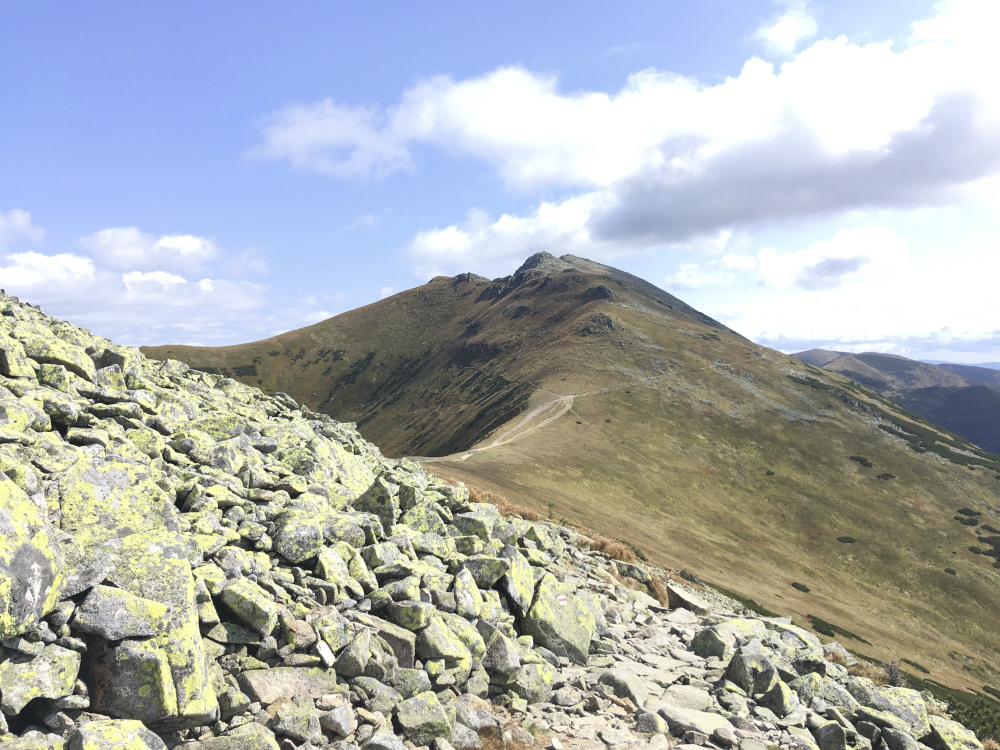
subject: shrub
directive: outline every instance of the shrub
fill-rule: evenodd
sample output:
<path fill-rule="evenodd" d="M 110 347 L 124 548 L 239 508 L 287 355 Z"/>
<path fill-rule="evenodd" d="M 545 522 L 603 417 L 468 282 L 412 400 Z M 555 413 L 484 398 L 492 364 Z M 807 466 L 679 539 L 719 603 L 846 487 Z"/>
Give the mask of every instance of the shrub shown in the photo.
<path fill-rule="evenodd" d="M 794 582 L 790 585 L 794 588 L 805 593 L 809 593 L 811 589 L 807 586 L 798 582 Z"/>
<path fill-rule="evenodd" d="M 837 538 L 839 542 L 846 544 L 853 544 L 857 541 L 855 538 L 848 536 L 841 536 Z"/>
<path fill-rule="evenodd" d="M 873 463 L 865 457 L 858 455 L 853 455 L 848 458 L 851 460 L 859 463 L 865 467 L 872 467 Z"/>
<path fill-rule="evenodd" d="M 767 470 L 766 473 L 767 476 L 774 476 L 775 474 L 776 473 L 772 470 Z"/>
<path fill-rule="evenodd" d="M 974 510 L 967 507 L 964 507 L 957 510 L 957 513 L 967 516 L 978 516 L 982 515 L 982 513 Z"/>
<path fill-rule="evenodd" d="M 978 525 L 978 520 L 972 517 L 960 516 L 956 515 L 953 519 L 967 526 L 974 526 Z"/>
<path fill-rule="evenodd" d="M 896 475 L 888 472 L 878 474 L 877 479 L 884 481 L 888 481 L 896 478 Z"/>
<path fill-rule="evenodd" d="M 957 575 L 957 571 L 955 569 L 951 568 L 945 568 L 944 571 L 945 573 L 953 576 Z"/>

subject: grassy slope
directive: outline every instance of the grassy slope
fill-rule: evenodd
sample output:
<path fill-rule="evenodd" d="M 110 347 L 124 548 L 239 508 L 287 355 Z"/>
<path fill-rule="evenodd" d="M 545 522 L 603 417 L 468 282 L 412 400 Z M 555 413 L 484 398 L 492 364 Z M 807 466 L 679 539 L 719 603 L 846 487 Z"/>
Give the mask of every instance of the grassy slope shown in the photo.
<path fill-rule="evenodd" d="M 368 420 L 361 431 L 391 453 L 430 454 L 422 447 L 487 446 L 535 408 L 564 396 L 573 398 L 571 410 L 528 435 L 467 459 L 427 463 L 429 469 L 503 493 L 542 512 L 636 544 L 657 564 L 690 570 L 804 622 L 813 613 L 872 642 L 857 649 L 883 659 L 906 657 L 930 668 L 935 679 L 961 686 L 1000 685 L 993 658 L 1000 643 L 994 604 L 1000 575 L 991 558 L 969 553 L 976 531 L 952 519 L 963 505 L 982 511 L 981 521 L 1000 527 L 997 472 L 960 466 L 914 450 L 876 427 L 866 404 L 888 407 L 835 374 L 825 373 L 674 310 L 629 287 L 593 275 L 565 274 L 524 280 L 501 297 L 482 297 L 492 287 L 477 279 L 441 280 L 341 317 L 264 342 L 218 350 L 160 348 L 146 352 L 230 370 L 258 362 L 246 382 L 286 391 L 314 407 L 325 402 L 335 417 Z M 484 430 L 471 417 L 483 410 L 487 421 L 502 413 L 508 425 Z M 486 368 L 495 390 L 461 379 Z M 599 286 L 611 287 L 615 300 L 578 294 Z M 853 454 L 871 459 L 871 468 L 849 459 Z M 809 586 L 808 595 L 790 587 L 793 580 Z M 855 537 L 854 545 L 836 541 L 839 536 Z"/>
<path fill-rule="evenodd" d="M 812 350 L 795 355 L 803 360 L 841 374 L 878 391 L 928 419 L 942 425 L 990 451 L 1000 452 L 1000 391 L 988 384 L 965 377 L 962 371 L 928 364 L 897 356 L 870 352 L 854 355 L 843 354 L 833 357 L 837 353 Z M 984 372 L 988 374 L 995 371 L 970 367 L 963 372 Z"/>

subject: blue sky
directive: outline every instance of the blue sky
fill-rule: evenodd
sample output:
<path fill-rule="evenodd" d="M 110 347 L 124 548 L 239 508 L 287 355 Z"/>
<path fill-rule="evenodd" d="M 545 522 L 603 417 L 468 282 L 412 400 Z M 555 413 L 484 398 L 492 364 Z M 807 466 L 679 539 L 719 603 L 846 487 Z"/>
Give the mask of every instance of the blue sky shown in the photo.
<path fill-rule="evenodd" d="M 641 275 L 761 343 L 790 352 L 815 346 L 968 362 L 1000 360 L 1000 307 L 994 285 L 1000 276 L 1000 88 L 996 84 L 1000 6 L 994 1 L 671 0 L 627 3 L 295 3 L 7 2 L 0 5 L 0 286 L 48 311 L 127 344 L 234 344 L 297 328 L 425 282 L 435 275 L 470 271 L 492 277 L 510 273 L 532 252 L 574 253 Z"/>

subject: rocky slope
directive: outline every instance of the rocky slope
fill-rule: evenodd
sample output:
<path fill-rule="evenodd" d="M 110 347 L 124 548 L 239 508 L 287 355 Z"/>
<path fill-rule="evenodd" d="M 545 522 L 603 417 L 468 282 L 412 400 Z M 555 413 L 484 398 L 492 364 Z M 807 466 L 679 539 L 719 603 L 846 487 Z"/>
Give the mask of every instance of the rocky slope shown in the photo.
<path fill-rule="evenodd" d="M 318 748 L 397 750 L 404 747 L 475 748 L 492 735 L 502 744 L 545 742 L 552 747 L 668 747 L 670 734 L 691 745 L 759 750 L 769 746 L 903 750 L 924 744 L 937 750 L 977 750 L 977 739 L 916 691 L 877 687 L 823 657 L 835 650 L 783 619 L 747 617 L 723 597 L 697 595 L 671 585 L 669 608 L 633 588 L 651 582 L 649 571 L 588 550 L 579 533 L 555 525 L 500 517 L 495 507 L 472 502 L 466 489 L 445 484 L 410 461 L 386 459 L 351 426 L 219 376 L 197 372 L 176 361 L 157 362 L 0 295 L 0 743 L 5 748 L 197 749 Z"/>
<path fill-rule="evenodd" d="M 444 278 L 274 339 L 219 349 L 160 347 L 149 351 L 277 392 L 283 390 L 315 410 L 358 422 L 360 432 L 390 455 L 413 456 L 432 471 L 505 496 L 545 517 L 633 544 L 658 566 L 687 570 L 789 615 L 803 628 L 821 620 L 858 635 L 853 647 L 886 663 L 902 657 L 924 665 L 938 682 L 976 690 L 1000 688 L 1000 625 L 994 606 L 1000 571 L 1000 465 L 1000 460 L 844 377 L 752 343 L 647 282 L 582 258 L 539 254 L 509 276 L 492 280 L 468 274 Z"/>

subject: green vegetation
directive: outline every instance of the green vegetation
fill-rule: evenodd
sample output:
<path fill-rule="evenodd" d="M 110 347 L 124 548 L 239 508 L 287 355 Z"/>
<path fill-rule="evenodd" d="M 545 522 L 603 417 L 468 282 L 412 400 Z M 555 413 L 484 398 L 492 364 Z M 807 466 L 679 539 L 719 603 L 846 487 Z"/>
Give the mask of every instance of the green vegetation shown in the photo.
<path fill-rule="evenodd" d="M 957 513 L 968 516 L 978 516 L 982 515 L 982 513 L 971 509 L 967 507 L 964 507 L 957 510 Z"/>
<path fill-rule="evenodd" d="M 778 617 L 779 615 L 750 598 L 721 587 L 715 584 L 710 584 L 711 587 L 742 605 L 749 611 L 764 617 Z"/>
<path fill-rule="evenodd" d="M 953 576 L 957 575 L 957 571 L 955 569 L 951 568 L 945 568 L 944 571 L 946 573 Z"/>
<path fill-rule="evenodd" d="M 926 674 L 930 674 L 930 670 L 920 664 L 916 662 L 906 658 L 902 658 L 901 661 Z"/>
<path fill-rule="evenodd" d="M 896 478 L 896 475 L 888 472 L 885 472 L 878 475 L 877 480 L 888 481 Z"/>
<path fill-rule="evenodd" d="M 870 460 L 863 456 L 857 455 L 848 456 L 851 461 L 859 462 L 862 466 L 871 468 L 873 464 Z"/>
<path fill-rule="evenodd" d="M 807 586 L 798 582 L 792 582 L 791 585 L 794 588 L 804 593 L 810 593 L 810 588 Z"/>
<path fill-rule="evenodd" d="M 841 637 L 852 639 L 870 646 L 872 644 L 862 637 L 846 629 L 828 622 L 813 614 L 807 615 L 813 628 L 817 632 L 832 638 Z"/>
<path fill-rule="evenodd" d="M 840 542 L 846 544 L 853 544 L 857 541 L 855 538 L 848 536 L 841 536 L 836 539 Z"/>
<path fill-rule="evenodd" d="M 799 384 L 808 386 L 815 390 L 829 390 L 833 389 L 833 386 L 816 378 L 807 376 L 805 378 L 792 375 L 786 375 L 787 378 Z"/>
<path fill-rule="evenodd" d="M 1000 737 L 1000 703 L 993 698 L 1000 697 L 1000 692 L 988 685 L 982 687 L 988 695 L 973 693 L 948 687 L 932 679 L 923 679 L 908 675 L 908 680 L 913 688 L 930 692 L 938 700 L 947 704 L 949 713 L 953 719 L 963 724 L 974 732 L 982 740 Z"/>
<path fill-rule="evenodd" d="M 258 373 L 256 365 L 241 365 L 233 368 L 233 373 L 239 377 L 257 377 Z"/>

